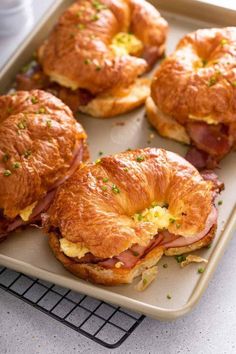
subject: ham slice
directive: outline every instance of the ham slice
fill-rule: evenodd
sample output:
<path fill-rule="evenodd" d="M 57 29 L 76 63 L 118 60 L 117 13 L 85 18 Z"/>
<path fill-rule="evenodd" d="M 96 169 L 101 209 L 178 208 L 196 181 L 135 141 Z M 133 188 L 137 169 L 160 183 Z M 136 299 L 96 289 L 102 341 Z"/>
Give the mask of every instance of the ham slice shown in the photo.
<path fill-rule="evenodd" d="M 194 147 L 190 147 L 187 152 L 185 158 L 188 161 L 200 171 L 206 168 L 213 169 L 216 167 L 217 167 L 218 163 L 217 159 L 212 156 L 211 156 L 205 152 L 198 149 Z"/>
<path fill-rule="evenodd" d="M 203 230 L 199 233 L 196 235 L 192 237 L 186 237 L 180 236 L 177 238 L 166 242 L 166 239 L 162 244 L 165 248 L 182 247 L 192 244 L 198 241 L 204 237 L 210 230 L 215 223 L 216 223 L 217 217 L 217 211 L 215 207 L 213 206 L 211 211 L 206 221 L 206 224 L 204 230 Z"/>
<path fill-rule="evenodd" d="M 49 207 L 54 196 L 56 192 L 56 188 L 63 183 L 73 174 L 80 164 L 82 160 L 83 154 L 83 146 L 81 142 L 75 149 L 74 151 L 72 163 L 70 168 L 67 172 L 67 173 L 62 179 L 55 183 L 51 189 L 44 198 L 41 199 L 37 204 L 33 210 L 29 220 L 26 222 L 22 220 L 20 216 L 16 217 L 13 221 L 9 222 L 7 226 L 5 231 L 0 233 L 0 237 L 4 236 L 8 233 L 13 231 L 19 227 L 41 220 L 41 213 L 46 211 Z"/>
<path fill-rule="evenodd" d="M 159 244 L 160 244 L 163 239 L 163 235 L 162 234 L 158 234 L 155 238 L 152 239 L 148 245 L 149 246 L 141 246 L 137 244 L 134 245 L 129 249 L 123 252 L 119 255 L 110 259 L 108 259 L 102 262 L 97 263 L 106 268 L 111 268 L 115 267 L 116 263 L 121 262 L 122 262 L 122 268 L 126 268 L 129 269 L 134 267 L 138 261 L 142 257 L 149 252 Z"/>
<path fill-rule="evenodd" d="M 230 141 L 224 126 L 222 124 L 214 125 L 210 125 L 203 122 L 187 122 L 187 130 L 190 137 L 196 147 L 219 160 L 224 156 L 230 151 L 231 147 Z"/>

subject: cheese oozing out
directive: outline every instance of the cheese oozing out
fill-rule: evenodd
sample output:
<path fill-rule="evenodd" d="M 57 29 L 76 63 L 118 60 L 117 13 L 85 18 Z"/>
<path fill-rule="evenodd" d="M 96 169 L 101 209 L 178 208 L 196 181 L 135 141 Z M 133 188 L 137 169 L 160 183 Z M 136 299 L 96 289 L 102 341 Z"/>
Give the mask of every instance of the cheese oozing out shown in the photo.
<path fill-rule="evenodd" d="M 110 46 L 117 56 L 120 56 L 129 54 L 134 55 L 138 55 L 142 52 L 143 48 L 143 44 L 142 43 L 135 35 L 123 32 L 119 32 L 113 37 L 112 41 L 111 46 Z"/>
<path fill-rule="evenodd" d="M 66 256 L 74 258 L 74 257 L 81 258 L 87 253 L 90 252 L 88 248 L 87 248 L 80 242 L 75 243 L 70 241 L 65 238 L 62 238 L 59 240 L 60 244 L 60 248 L 61 250 Z"/>
<path fill-rule="evenodd" d="M 37 203 L 37 201 L 33 203 L 20 211 L 19 214 L 22 220 L 26 222 L 27 221 L 29 220 L 31 213 L 32 215 L 33 210 L 35 207 Z"/>
<path fill-rule="evenodd" d="M 205 116 L 197 116 L 190 114 L 189 114 L 188 118 L 192 120 L 198 121 L 202 121 L 205 122 L 210 125 L 218 124 L 218 123 L 211 115 Z"/>
<path fill-rule="evenodd" d="M 155 225 L 156 231 L 163 229 L 167 229 L 171 223 L 175 222 L 175 217 L 169 212 L 167 207 L 163 206 L 157 205 L 157 203 L 153 203 L 151 207 L 144 210 L 140 213 L 134 215 L 133 217 L 136 222 L 149 222 Z"/>

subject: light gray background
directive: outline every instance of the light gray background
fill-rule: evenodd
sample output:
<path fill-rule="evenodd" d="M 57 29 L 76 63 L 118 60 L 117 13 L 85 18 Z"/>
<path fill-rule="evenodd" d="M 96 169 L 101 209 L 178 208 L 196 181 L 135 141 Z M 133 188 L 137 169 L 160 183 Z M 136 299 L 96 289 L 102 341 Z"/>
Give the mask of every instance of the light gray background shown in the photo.
<path fill-rule="evenodd" d="M 211 353 L 217 354 L 230 353 L 236 353 L 236 259 L 235 255 L 236 239 L 234 238 L 231 242 L 206 292 L 195 310 L 189 315 L 174 322 L 165 323 L 146 318 L 130 337 L 118 349 L 108 350 L 70 329 L 18 299 L 0 289 L 0 353 L 15 353 L 19 354 L 24 353 L 65 353 L 69 354 L 74 352 L 93 353 L 105 353 L 109 352 L 118 353 L 159 353 L 163 354 L 182 353 L 206 354 Z M 0 68 L 19 44 L 30 28 L 24 29 L 19 29 L 18 35 L 11 37 L 0 38 Z M 41 17 L 53 0 L 33 0 L 34 23 Z"/>

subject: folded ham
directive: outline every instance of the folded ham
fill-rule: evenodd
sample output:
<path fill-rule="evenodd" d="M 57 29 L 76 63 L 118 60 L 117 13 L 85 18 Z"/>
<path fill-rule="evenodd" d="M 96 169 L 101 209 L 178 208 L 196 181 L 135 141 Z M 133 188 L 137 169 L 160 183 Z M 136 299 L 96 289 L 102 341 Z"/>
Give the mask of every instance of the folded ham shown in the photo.
<path fill-rule="evenodd" d="M 35 223 L 41 221 L 41 214 L 46 211 L 49 207 L 52 201 L 58 186 L 65 182 L 74 172 L 78 167 L 80 165 L 83 158 L 83 144 L 81 143 L 76 146 L 74 151 L 73 158 L 71 165 L 65 176 L 54 184 L 51 189 L 42 199 L 38 201 L 32 212 L 28 221 L 23 221 L 21 217 L 17 216 L 14 220 L 9 220 L 5 219 L 3 213 L 0 216 L 0 240 L 4 238 L 9 233 L 24 225 Z"/>

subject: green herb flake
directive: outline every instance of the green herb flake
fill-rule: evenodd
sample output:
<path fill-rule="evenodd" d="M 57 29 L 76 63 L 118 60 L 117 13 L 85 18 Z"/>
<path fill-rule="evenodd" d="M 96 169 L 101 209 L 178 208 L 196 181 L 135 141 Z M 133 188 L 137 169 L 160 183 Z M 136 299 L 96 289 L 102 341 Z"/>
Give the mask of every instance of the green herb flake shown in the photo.
<path fill-rule="evenodd" d="M 176 222 L 176 220 L 175 219 L 171 217 L 170 219 L 169 217 L 169 222 L 172 224 Z"/>
<path fill-rule="evenodd" d="M 92 2 L 93 7 L 98 11 L 100 11 L 104 9 L 107 9 L 107 6 L 104 4 L 96 0 Z"/>
<path fill-rule="evenodd" d="M 223 201 L 221 200 L 217 202 L 219 203 L 218 204 L 219 206 L 223 204 Z"/>
<path fill-rule="evenodd" d="M 47 127 L 51 127 L 52 123 L 53 122 L 49 119 L 46 120 L 46 125 Z"/>
<path fill-rule="evenodd" d="M 105 191 L 107 190 L 107 186 L 103 186 L 105 185 L 101 186 L 101 188 L 104 192 Z"/>
<path fill-rule="evenodd" d="M 209 249 L 211 248 L 212 244 L 211 243 L 207 245 L 206 248 Z"/>
<path fill-rule="evenodd" d="M 91 64 L 91 60 L 88 58 L 87 58 L 84 60 L 84 64 L 88 65 Z"/>
<path fill-rule="evenodd" d="M 138 255 L 140 254 L 136 251 L 132 251 L 133 255 L 136 257 L 140 256 Z"/>
<path fill-rule="evenodd" d="M 119 188 L 115 185 L 112 186 L 112 190 L 115 194 L 119 194 L 120 192 Z"/>
<path fill-rule="evenodd" d="M 146 285 L 148 281 L 147 280 L 145 277 L 143 280 L 143 285 Z"/>
<path fill-rule="evenodd" d="M 126 167 L 124 169 L 125 172 L 128 172 L 129 169 Z"/>
<path fill-rule="evenodd" d="M 23 130 L 27 128 L 27 125 L 26 121 L 20 121 L 17 125 L 18 128 L 22 130 Z"/>
<path fill-rule="evenodd" d="M 8 161 L 10 157 L 8 153 L 5 153 L 2 158 L 3 163 L 4 162 L 7 162 Z"/>
<path fill-rule="evenodd" d="M 3 175 L 6 176 L 10 176 L 12 174 L 10 170 L 4 170 Z"/>
<path fill-rule="evenodd" d="M 198 269 L 198 273 L 201 274 L 203 273 L 205 269 L 201 267 L 199 268 Z"/>
<path fill-rule="evenodd" d="M 103 151 L 99 151 L 98 154 L 100 156 L 104 155 L 103 154 Z"/>
<path fill-rule="evenodd" d="M 24 157 L 27 158 L 33 153 L 29 150 L 26 150 L 23 154 Z"/>
<path fill-rule="evenodd" d="M 77 27 L 80 31 L 81 30 L 85 29 L 86 26 L 84 26 L 86 25 L 81 23 L 77 25 Z"/>
<path fill-rule="evenodd" d="M 176 261 L 179 263 L 180 263 L 186 260 L 186 256 L 184 255 L 179 255 L 175 256 Z"/>
<path fill-rule="evenodd" d="M 209 62 L 205 59 L 202 59 L 202 64 L 204 68 L 208 63 Z"/>
<path fill-rule="evenodd" d="M 138 217 L 138 221 L 142 221 L 143 217 L 142 214 L 138 214 L 137 219 Z"/>
<path fill-rule="evenodd" d="M 8 107 L 7 109 L 7 113 L 10 114 L 13 112 L 13 107 Z"/>
<path fill-rule="evenodd" d="M 91 21 L 97 21 L 99 19 L 99 15 L 98 14 L 94 14 L 91 18 Z"/>
<path fill-rule="evenodd" d="M 13 168 L 15 169 L 19 169 L 21 166 L 22 165 L 18 162 L 14 162 L 12 165 Z"/>
<path fill-rule="evenodd" d="M 166 264 L 163 264 L 163 268 L 168 268 L 168 264 L 164 263 Z"/>
<path fill-rule="evenodd" d="M 95 69 L 96 71 L 100 71 L 101 70 L 101 66 L 97 65 L 96 65 Z"/>
<path fill-rule="evenodd" d="M 216 84 L 217 80 L 215 76 L 213 76 L 209 79 L 208 84 L 209 88 L 210 87 Z"/>
<path fill-rule="evenodd" d="M 101 159 L 97 159 L 95 162 L 95 164 L 100 164 L 101 163 Z"/>
<path fill-rule="evenodd" d="M 232 86 L 236 87 L 236 81 L 235 81 L 231 83 L 232 85 Z"/>
<path fill-rule="evenodd" d="M 46 111 L 45 107 L 40 107 L 38 111 L 36 112 L 39 114 L 45 114 L 46 112 Z"/>
<path fill-rule="evenodd" d="M 171 300 L 170 299 L 172 298 L 170 294 L 167 294 L 166 298 L 167 296 L 167 299 Z"/>
<path fill-rule="evenodd" d="M 38 98 L 34 96 L 32 96 L 31 99 L 32 104 L 34 104 L 38 103 Z"/>
<path fill-rule="evenodd" d="M 108 182 L 109 179 L 106 177 L 101 180 L 105 183 Z"/>
<path fill-rule="evenodd" d="M 137 162 L 141 162 L 145 160 L 146 159 L 142 156 L 137 156 L 136 160 Z"/>
<path fill-rule="evenodd" d="M 220 42 L 220 43 L 223 47 L 224 45 L 228 44 L 228 40 L 226 39 L 222 39 Z"/>

